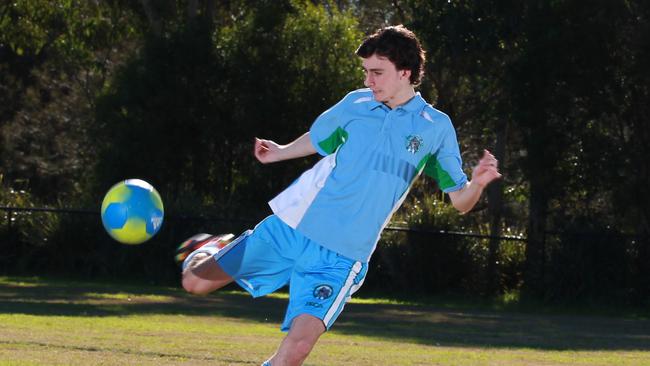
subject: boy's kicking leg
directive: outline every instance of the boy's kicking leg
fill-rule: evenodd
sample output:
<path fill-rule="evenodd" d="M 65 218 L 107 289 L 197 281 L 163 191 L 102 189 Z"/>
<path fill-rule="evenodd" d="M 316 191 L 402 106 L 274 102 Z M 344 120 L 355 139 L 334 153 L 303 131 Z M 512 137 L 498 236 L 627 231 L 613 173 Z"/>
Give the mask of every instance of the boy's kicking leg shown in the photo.
<path fill-rule="evenodd" d="M 290 299 L 282 329 L 288 333 L 273 356 L 265 363 L 273 366 L 292 365 L 301 365 L 310 353 L 322 333 L 332 325 L 342 310 L 345 303 L 364 280 L 367 265 L 339 255 L 312 242 L 274 216 L 270 216 L 252 230 L 245 233 L 221 249 L 210 251 L 210 246 L 206 244 L 186 258 L 183 267 L 183 286 L 189 293 L 206 294 L 235 281 L 254 297 L 263 296 L 291 283 Z"/>
<path fill-rule="evenodd" d="M 203 295 L 209 293 L 225 286 L 234 280 L 214 261 L 213 256 L 233 239 L 233 234 L 219 235 L 215 236 L 207 234 L 198 234 L 187 240 L 179 247 L 176 258 L 179 262 L 182 260 L 183 271 L 182 272 L 182 284 L 184 289 L 188 292 L 195 294 Z"/>
<path fill-rule="evenodd" d="M 204 253 L 199 253 L 191 259 L 182 273 L 182 284 L 184 289 L 191 294 L 204 295 L 223 287 L 234 281 L 216 262 L 210 254 Z"/>

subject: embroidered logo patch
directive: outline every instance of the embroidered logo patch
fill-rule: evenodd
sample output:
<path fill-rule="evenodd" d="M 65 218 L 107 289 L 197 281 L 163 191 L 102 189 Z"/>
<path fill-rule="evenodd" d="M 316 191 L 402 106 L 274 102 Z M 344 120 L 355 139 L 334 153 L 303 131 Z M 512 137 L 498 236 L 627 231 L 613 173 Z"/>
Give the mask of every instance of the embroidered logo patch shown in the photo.
<path fill-rule="evenodd" d="M 423 142 L 422 138 L 420 136 L 416 135 L 410 135 L 406 137 L 406 147 L 407 151 L 413 154 L 417 153 Z"/>
<path fill-rule="evenodd" d="M 328 298 L 332 295 L 333 291 L 332 287 L 328 285 L 320 285 L 316 287 L 315 287 L 313 292 L 313 296 L 318 299 L 320 300 L 324 300 Z"/>

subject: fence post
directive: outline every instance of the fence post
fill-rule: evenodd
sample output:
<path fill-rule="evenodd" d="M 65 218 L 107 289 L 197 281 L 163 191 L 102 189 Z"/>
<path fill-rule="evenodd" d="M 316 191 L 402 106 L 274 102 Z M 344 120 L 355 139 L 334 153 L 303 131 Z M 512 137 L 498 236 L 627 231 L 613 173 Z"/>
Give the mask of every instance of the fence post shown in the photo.
<path fill-rule="evenodd" d="M 12 214 L 13 212 L 10 208 L 7 212 L 7 220 L 8 234 L 11 234 L 12 230 Z"/>

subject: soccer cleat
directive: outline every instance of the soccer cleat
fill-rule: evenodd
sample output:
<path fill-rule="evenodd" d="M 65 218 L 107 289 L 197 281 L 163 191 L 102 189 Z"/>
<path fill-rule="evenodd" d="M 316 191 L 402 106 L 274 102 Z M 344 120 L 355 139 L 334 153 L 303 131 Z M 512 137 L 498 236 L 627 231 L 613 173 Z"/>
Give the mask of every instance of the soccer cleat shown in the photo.
<path fill-rule="evenodd" d="M 203 234 L 197 234 L 189 238 L 179 245 L 176 251 L 175 260 L 179 265 L 183 263 L 190 254 L 203 247 L 209 247 L 214 248 L 211 250 L 219 250 L 229 244 L 233 240 L 234 236 L 233 234 L 226 234 L 214 235 L 202 233 Z"/>

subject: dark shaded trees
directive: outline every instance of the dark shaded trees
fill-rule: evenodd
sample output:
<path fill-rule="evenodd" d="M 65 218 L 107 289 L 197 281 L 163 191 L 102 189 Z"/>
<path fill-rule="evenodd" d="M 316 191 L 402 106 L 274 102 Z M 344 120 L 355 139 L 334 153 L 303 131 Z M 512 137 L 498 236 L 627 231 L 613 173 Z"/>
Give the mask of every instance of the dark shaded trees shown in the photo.
<path fill-rule="evenodd" d="M 211 212 L 228 212 L 229 216 L 250 213 L 253 208 L 266 209 L 261 205 L 271 195 L 289 182 L 307 162 L 295 162 L 267 168 L 252 163 L 252 140 L 257 135 L 287 142 L 305 132 L 317 114 L 359 85 L 357 60 L 351 51 L 361 39 L 355 21 L 349 14 L 326 10 L 306 2 L 268 2 L 251 9 L 244 4 L 230 15 L 234 22 L 210 18 L 211 12 L 204 12 L 189 19 L 177 14 L 167 15 L 173 19 L 186 19 L 174 22 L 161 18 L 161 29 L 150 32 L 138 56 L 127 63 L 107 93 L 101 97 L 97 111 L 98 133 L 102 149 L 96 172 L 98 194 L 109 182 L 136 175 L 159 187 L 170 207 L 197 210 L 209 207 Z"/>
<path fill-rule="evenodd" d="M 133 28 L 138 19 L 118 1 L 96 2 L 58 1 L 17 1 L 0 4 L 0 108 L 0 171 L 6 184 L 31 191 L 37 197 L 47 202 L 70 198 L 81 190 L 80 184 L 94 158 L 93 145 L 86 132 L 92 121 L 95 99 L 112 73 L 113 65 L 121 61 L 134 38 Z"/>

